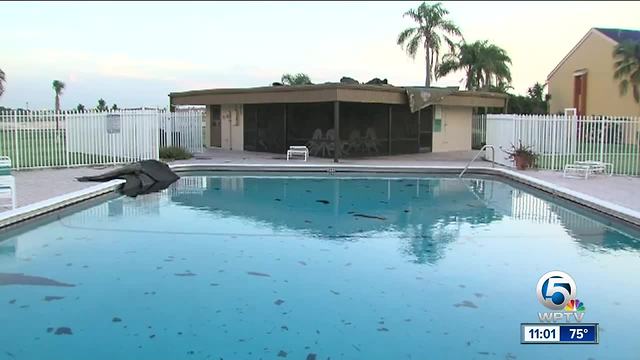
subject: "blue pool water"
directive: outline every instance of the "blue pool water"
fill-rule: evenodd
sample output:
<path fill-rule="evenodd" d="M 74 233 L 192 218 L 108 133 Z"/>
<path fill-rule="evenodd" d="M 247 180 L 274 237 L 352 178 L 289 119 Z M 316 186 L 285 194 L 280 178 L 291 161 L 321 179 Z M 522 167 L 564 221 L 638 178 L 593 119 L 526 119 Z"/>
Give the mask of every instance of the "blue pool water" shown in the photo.
<path fill-rule="evenodd" d="M 215 175 L 185 177 L 161 193 L 129 198 L 114 196 L 81 209 L 3 233 L 0 242 L 0 359 L 323 359 L 640 359 L 640 347 L 635 330 L 639 321 L 640 241 L 618 226 L 600 220 L 505 183 L 489 179 L 464 180 L 444 178 L 364 178 Z M 586 306 L 584 322 L 600 322 L 601 330 L 599 345 L 520 345 L 520 322 L 538 322 L 538 312 L 547 311 L 536 299 L 535 289 L 539 276 L 551 270 L 565 270 L 576 280 L 578 297 Z"/>

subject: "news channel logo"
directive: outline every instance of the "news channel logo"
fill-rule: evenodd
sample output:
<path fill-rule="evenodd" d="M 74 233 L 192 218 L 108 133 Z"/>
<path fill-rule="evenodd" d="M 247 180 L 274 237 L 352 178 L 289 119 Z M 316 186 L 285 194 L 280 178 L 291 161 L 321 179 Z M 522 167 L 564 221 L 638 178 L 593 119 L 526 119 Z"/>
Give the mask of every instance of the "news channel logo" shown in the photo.
<path fill-rule="evenodd" d="M 554 310 L 551 312 L 542 312 L 538 313 L 540 322 L 556 322 L 564 320 L 569 323 L 573 320 L 580 322 L 584 319 L 585 305 L 576 297 L 577 289 L 575 281 L 569 274 L 561 271 L 550 271 L 543 275 L 538 281 L 536 288 L 537 299 L 540 303 L 549 309 Z"/>

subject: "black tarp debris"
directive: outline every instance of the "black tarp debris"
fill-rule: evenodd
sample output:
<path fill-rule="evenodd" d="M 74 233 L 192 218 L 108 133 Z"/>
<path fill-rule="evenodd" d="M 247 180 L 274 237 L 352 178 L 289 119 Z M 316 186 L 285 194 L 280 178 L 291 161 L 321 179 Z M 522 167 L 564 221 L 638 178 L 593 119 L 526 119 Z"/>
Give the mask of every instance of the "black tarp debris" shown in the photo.
<path fill-rule="evenodd" d="M 92 181 L 99 182 L 104 182 L 116 179 L 124 179 L 126 182 L 120 190 L 124 195 L 133 197 L 140 195 L 156 192 L 164 189 L 180 178 L 165 163 L 155 160 L 143 160 L 105 173 L 100 175 L 80 177 L 76 180 L 84 182 Z"/>

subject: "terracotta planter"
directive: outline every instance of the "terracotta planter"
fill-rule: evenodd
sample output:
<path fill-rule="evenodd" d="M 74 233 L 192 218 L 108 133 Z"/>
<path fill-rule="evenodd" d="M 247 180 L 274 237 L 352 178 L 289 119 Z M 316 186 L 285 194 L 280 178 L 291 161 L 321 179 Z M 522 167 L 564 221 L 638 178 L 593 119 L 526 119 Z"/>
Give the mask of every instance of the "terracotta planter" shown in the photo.
<path fill-rule="evenodd" d="M 516 167 L 519 170 L 524 170 L 528 168 L 530 164 L 529 163 L 529 159 L 525 156 L 520 155 L 516 155 L 515 157 L 514 155 L 514 159 Z"/>

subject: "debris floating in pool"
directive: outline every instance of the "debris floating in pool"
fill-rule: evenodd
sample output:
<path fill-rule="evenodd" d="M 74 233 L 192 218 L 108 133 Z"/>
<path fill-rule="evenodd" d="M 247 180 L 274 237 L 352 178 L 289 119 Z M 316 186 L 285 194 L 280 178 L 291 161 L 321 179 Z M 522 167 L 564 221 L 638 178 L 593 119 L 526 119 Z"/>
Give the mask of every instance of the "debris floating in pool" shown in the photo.
<path fill-rule="evenodd" d="M 76 285 L 61 282 L 51 279 L 43 277 L 26 275 L 21 273 L 0 273 L 0 286 L 13 285 L 25 285 L 46 286 L 69 287 L 73 287 Z"/>

